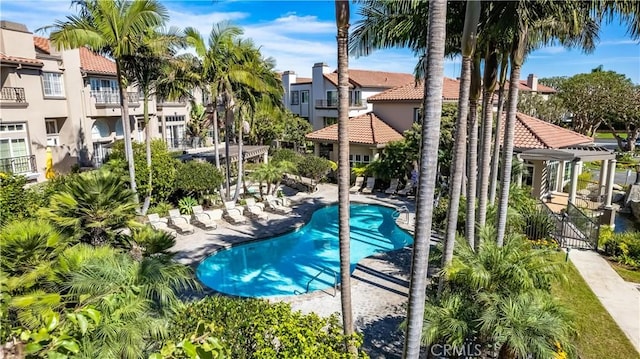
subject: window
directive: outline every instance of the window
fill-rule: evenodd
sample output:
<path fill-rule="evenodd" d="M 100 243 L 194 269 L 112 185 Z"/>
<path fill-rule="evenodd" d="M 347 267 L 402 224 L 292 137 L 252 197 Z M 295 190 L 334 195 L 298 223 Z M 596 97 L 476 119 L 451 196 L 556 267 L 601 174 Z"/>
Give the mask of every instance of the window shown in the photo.
<path fill-rule="evenodd" d="M 363 163 L 369 163 L 370 161 L 370 156 L 368 155 L 363 155 Z"/>
<path fill-rule="evenodd" d="M 334 90 L 330 90 L 332 91 L 327 91 L 327 106 L 337 106 L 338 102 L 338 92 Z"/>
<path fill-rule="evenodd" d="M 301 103 L 304 104 L 308 104 L 309 98 L 309 91 L 301 91 Z"/>
<path fill-rule="evenodd" d="M 420 108 L 414 108 L 413 111 L 413 122 L 416 123 L 420 123 L 422 119 L 422 109 Z"/>
<path fill-rule="evenodd" d="M 0 125 L 0 132 L 21 132 L 25 131 L 24 128 L 24 124 L 6 124 L 4 125 Z"/>
<path fill-rule="evenodd" d="M 185 117 L 184 115 L 181 115 L 177 116 L 166 116 L 165 119 L 166 122 L 176 122 L 185 121 Z"/>
<path fill-rule="evenodd" d="M 350 91 L 349 96 L 349 101 L 351 106 L 360 106 L 362 105 L 361 92 L 360 90 L 356 90 L 354 91 Z"/>
<path fill-rule="evenodd" d="M 292 91 L 291 94 L 291 105 L 298 105 L 299 103 L 299 91 Z"/>
<path fill-rule="evenodd" d="M 118 84 L 116 79 L 106 79 L 90 78 L 91 91 L 116 92 L 116 93 L 119 91 Z"/>
<path fill-rule="evenodd" d="M 60 73 L 56 73 L 44 72 L 42 75 L 44 94 L 44 96 L 49 97 L 64 97 L 62 74 Z"/>
<path fill-rule="evenodd" d="M 323 119 L 324 123 L 324 127 L 326 127 L 337 123 L 337 118 L 335 117 L 324 117 Z"/>
<path fill-rule="evenodd" d="M 16 138 L 12 139 L 0 139 L 0 159 L 4 159 L 21 157 L 25 157 L 29 155 L 26 138 Z M 4 161 L 0 161 L 0 172 L 25 173 L 31 172 L 31 161 L 24 159 L 22 160 Z"/>
<path fill-rule="evenodd" d="M 47 146 L 58 146 L 59 144 L 59 140 L 58 125 L 56 120 L 54 119 L 45 119 L 46 132 L 47 136 Z"/>
<path fill-rule="evenodd" d="M 362 157 L 361 155 L 355 155 L 355 162 L 360 163 L 361 163 Z"/>

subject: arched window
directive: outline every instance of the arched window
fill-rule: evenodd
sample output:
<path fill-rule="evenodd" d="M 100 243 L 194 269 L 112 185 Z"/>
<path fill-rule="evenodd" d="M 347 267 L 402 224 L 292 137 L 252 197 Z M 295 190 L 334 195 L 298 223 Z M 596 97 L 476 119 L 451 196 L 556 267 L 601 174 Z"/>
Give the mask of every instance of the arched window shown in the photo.
<path fill-rule="evenodd" d="M 116 136 L 124 136 L 123 125 L 121 118 L 115 121 L 117 122 L 116 123 L 115 128 Z"/>
<path fill-rule="evenodd" d="M 96 120 L 93 125 L 92 128 L 92 139 L 99 139 L 107 137 L 111 136 L 110 135 L 110 131 L 108 126 L 104 121 L 100 120 Z"/>

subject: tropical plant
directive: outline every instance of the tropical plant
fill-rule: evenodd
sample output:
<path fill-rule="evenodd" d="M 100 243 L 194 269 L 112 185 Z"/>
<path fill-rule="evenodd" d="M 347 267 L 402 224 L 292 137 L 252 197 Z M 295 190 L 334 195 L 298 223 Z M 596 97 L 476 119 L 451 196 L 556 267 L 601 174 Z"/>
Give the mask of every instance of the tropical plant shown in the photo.
<path fill-rule="evenodd" d="M 297 170 L 298 174 L 302 176 L 308 177 L 317 183 L 317 182 L 331 170 L 331 162 L 324 158 L 313 155 L 307 155 L 298 163 Z M 313 181 L 312 184 L 313 187 Z"/>
<path fill-rule="evenodd" d="M 38 206 L 38 202 L 32 191 L 24 188 L 27 181 L 26 176 L 9 174 L 0 172 L 0 228 L 5 224 L 11 221 L 31 217 L 37 210 Z"/>
<path fill-rule="evenodd" d="M 551 236 L 555 231 L 556 227 L 556 223 L 554 219 L 550 217 L 547 211 L 536 209 L 530 209 L 523 213 L 523 217 L 525 225 L 524 230 L 525 236 L 530 240 L 535 241 L 553 238 Z"/>
<path fill-rule="evenodd" d="M 136 205 L 133 192 L 126 186 L 126 182 L 121 177 L 106 170 L 99 170 L 81 174 L 66 183 L 62 192 L 52 195 L 50 207 L 41 209 L 40 214 L 51 221 L 68 236 L 78 240 L 96 245 L 105 245 L 114 239 L 115 231 L 123 228 L 134 218 Z"/>
<path fill-rule="evenodd" d="M 249 178 L 260 183 L 260 196 L 264 195 L 262 187 L 263 182 L 267 184 L 267 194 L 273 194 L 279 187 L 279 185 L 285 173 L 296 172 L 297 170 L 296 165 L 286 160 L 279 161 L 271 161 L 267 163 L 261 163 L 249 174 Z"/>
<path fill-rule="evenodd" d="M 178 203 L 178 206 L 181 214 L 184 214 L 189 215 L 193 214 L 193 207 L 198 205 L 198 201 L 192 197 L 188 196 L 181 198 Z"/>
<path fill-rule="evenodd" d="M 174 207 L 169 203 L 165 202 L 161 202 L 157 204 L 150 207 L 148 211 L 148 214 L 157 214 L 162 217 L 164 217 L 168 215 L 168 211 Z"/>
<path fill-rule="evenodd" d="M 615 233 L 610 236 L 601 239 L 599 244 L 607 255 L 612 257 L 615 260 L 623 264 L 636 268 L 640 268 L 640 232 L 624 232 L 620 233 Z"/>
<path fill-rule="evenodd" d="M 67 16 L 66 20 L 58 20 L 52 25 L 44 28 L 50 31 L 50 38 L 53 45 L 59 49 L 64 47 L 73 48 L 86 47 L 93 51 L 107 55 L 115 61 L 122 109 L 122 120 L 124 132 L 126 158 L 132 159 L 133 155 L 126 86 L 123 60 L 125 56 L 132 56 L 143 44 L 140 40 L 146 31 L 162 26 L 168 17 L 166 8 L 154 0 L 147 0 L 127 1 L 85 0 L 76 2 L 79 9 L 79 15 Z M 134 204 L 138 204 L 137 190 L 134 161 L 130 160 L 129 167 L 130 187 L 133 193 Z"/>
<path fill-rule="evenodd" d="M 216 192 L 223 182 L 223 175 L 216 167 L 208 162 L 197 161 L 193 160 L 179 164 L 176 179 L 176 189 L 182 194 L 193 197 L 199 202 L 207 195 Z"/>
<path fill-rule="evenodd" d="M 168 251 L 176 244 L 175 238 L 172 234 L 162 231 L 156 230 L 149 226 L 140 226 L 138 227 L 131 228 L 131 233 L 127 235 L 123 235 L 120 239 L 124 246 L 132 257 L 139 261 L 144 257 L 152 256 L 158 258 L 169 259 L 174 255 Z"/>

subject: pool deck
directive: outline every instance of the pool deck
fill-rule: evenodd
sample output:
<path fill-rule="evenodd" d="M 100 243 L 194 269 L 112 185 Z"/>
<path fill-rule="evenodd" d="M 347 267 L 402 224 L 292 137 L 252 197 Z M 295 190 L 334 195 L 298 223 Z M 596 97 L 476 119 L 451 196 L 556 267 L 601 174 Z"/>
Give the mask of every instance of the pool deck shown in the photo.
<path fill-rule="evenodd" d="M 352 305 L 356 329 L 364 334 L 365 339 L 363 346 L 372 358 L 400 358 L 402 353 L 403 337 L 397 328 L 405 316 L 405 305 L 408 297 L 409 275 L 411 256 L 410 247 L 390 252 L 368 257 L 359 262 L 352 276 Z M 269 214 L 269 218 L 262 220 L 252 220 L 242 225 L 232 225 L 222 221 L 215 230 L 207 230 L 197 229 L 193 235 L 178 235 L 176 243 L 173 249 L 179 262 L 195 267 L 200 261 L 215 251 L 240 243 L 270 237 L 290 231 L 305 224 L 315 210 L 323 206 L 338 203 L 337 185 L 319 183 L 317 192 L 308 193 L 285 190 L 294 210 L 290 215 Z M 318 291 L 309 294 L 271 299 L 290 303 L 294 310 L 326 316 L 341 312 L 340 294 L 333 296 L 322 291 Z M 405 223 L 405 215 L 400 216 L 397 222 L 400 226 L 408 230 L 412 230 L 415 203 L 413 199 L 376 193 L 371 195 L 351 194 L 350 201 L 354 203 L 379 204 L 394 207 L 407 206 L 410 212 L 409 223 Z"/>

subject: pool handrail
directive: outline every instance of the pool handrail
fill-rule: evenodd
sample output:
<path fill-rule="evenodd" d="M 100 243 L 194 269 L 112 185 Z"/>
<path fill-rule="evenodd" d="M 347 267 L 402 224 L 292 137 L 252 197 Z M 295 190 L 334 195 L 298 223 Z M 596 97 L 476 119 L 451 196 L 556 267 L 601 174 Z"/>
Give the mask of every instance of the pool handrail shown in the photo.
<path fill-rule="evenodd" d="M 332 296 L 335 297 L 337 294 L 337 278 L 338 276 L 336 271 L 328 267 L 322 267 L 322 269 L 313 277 L 307 282 L 305 292 L 303 293 L 297 290 L 294 291 L 294 294 L 305 294 L 309 292 L 310 283 L 317 279 L 319 276 L 328 270 L 332 272 L 334 276 L 334 280 L 333 287 L 334 292 Z M 329 294 L 331 293 L 326 293 Z"/>

